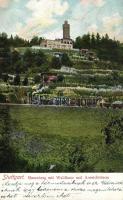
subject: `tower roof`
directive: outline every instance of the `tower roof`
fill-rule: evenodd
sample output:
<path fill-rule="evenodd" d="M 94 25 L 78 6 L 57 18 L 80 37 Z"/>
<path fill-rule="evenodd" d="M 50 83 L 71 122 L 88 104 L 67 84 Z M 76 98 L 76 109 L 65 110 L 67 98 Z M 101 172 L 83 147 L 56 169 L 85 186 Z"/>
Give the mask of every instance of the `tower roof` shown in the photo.
<path fill-rule="evenodd" d="M 63 22 L 66 24 L 68 24 L 68 21 L 66 20 Z"/>

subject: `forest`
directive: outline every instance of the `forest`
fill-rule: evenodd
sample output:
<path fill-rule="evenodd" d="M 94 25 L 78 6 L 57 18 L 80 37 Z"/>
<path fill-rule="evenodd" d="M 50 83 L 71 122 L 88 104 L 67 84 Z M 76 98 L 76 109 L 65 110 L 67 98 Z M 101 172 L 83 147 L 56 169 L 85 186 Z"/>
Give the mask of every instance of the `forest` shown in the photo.
<path fill-rule="evenodd" d="M 100 36 L 100 35 L 98 32 L 96 35 L 87 33 L 89 34 L 86 34 L 81 37 L 77 37 L 74 43 L 74 47 L 76 48 L 83 49 L 89 49 L 94 50 L 99 58 L 99 59 L 107 61 L 115 62 L 119 63 L 123 63 L 123 44 L 118 41 L 114 39 L 111 39 L 107 34 L 104 36 Z"/>

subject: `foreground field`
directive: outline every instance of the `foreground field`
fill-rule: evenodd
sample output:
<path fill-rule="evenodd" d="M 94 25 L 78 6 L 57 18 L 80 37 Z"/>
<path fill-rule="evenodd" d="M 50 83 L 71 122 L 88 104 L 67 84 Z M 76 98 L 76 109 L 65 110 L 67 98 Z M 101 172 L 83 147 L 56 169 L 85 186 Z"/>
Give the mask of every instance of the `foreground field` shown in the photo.
<path fill-rule="evenodd" d="M 10 107 L 9 110 L 11 120 L 12 128 L 10 135 L 11 144 L 18 153 L 19 157 L 24 161 L 23 167 L 20 165 L 16 171 L 23 171 L 46 172 L 112 172 L 116 171 L 121 172 L 123 171 L 123 149 L 122 147 L 123 141 L 121 140 L 112 145 L 109 146 L 105 144 L 105 140 L 103 130 L 112 117 L 116 118 L 123 115 L 123 110 L 90 109 L 72 108 L 50 108 L 28 107 Z"/>

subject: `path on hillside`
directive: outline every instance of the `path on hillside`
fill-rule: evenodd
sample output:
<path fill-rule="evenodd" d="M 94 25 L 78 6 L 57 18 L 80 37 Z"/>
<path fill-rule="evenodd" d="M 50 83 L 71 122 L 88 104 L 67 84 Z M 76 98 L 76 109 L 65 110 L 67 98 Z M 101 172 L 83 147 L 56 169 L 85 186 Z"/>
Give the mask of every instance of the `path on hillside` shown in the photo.
<path fill-rule="evenodd" d="M 7 103 L 0 103 L 0 106 L 23 106 L 27 107 L 25 106 L 30 107 L 59 107 L 63 108 L 61 107 L 70 108 L 98 108 L 95 106 L 89 106 L 91 107 L 87 106 L 69 106 L 65 105 L 67 106 L 63 105 L 46 105 L 32 104 L 21 104 Z"/>

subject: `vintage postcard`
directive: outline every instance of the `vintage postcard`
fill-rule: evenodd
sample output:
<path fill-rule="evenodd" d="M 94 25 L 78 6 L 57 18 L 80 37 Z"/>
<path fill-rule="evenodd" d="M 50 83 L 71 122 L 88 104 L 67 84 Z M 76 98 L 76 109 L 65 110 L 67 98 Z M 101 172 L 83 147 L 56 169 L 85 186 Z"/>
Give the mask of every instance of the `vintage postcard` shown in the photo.
<path fill-rule="evenodd" d="M 123 0 L 15 0 L 0 0 L 0 174 L 0 199 L 15 199 L 19 200 L 26 199 L 50 199 L 57 200 L 62 199 L 73 200 L 123 200 L 123 14 L 122 10 L 123 6 Z"/>

